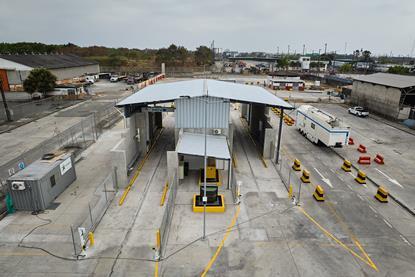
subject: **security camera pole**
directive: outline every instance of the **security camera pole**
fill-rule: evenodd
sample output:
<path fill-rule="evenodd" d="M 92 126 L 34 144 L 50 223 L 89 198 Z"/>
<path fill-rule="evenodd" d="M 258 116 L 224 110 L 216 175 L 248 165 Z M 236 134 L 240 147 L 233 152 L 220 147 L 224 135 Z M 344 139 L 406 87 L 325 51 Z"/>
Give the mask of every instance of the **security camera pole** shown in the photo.
<path fill-rule="evenodd" d="M 1 94 L 4 107 L 6 113 L 7 121 L 12 121 L 10 111 L 8 108 L 8 107 L 5 96 L 4 91 L 2 85 L 2 80 L 0 77 L 0 90 Z"/>

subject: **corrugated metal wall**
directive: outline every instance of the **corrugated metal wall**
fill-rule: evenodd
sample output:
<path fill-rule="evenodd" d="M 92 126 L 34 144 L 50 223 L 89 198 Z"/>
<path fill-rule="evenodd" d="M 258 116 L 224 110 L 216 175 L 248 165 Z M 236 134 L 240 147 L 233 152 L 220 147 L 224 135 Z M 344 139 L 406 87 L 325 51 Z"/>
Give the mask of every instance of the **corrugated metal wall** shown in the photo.
<path fill-rule="evenodd" d="M 204 128 L 204 121 L 205 103 L 206 99 L 208 100 L 207 109 L 207 128 L 229 128 L 229 122 L 230 104 L 228 100 L 220 98 L 212 97 L 199 97 L 197 98 L 184 98 L 175 100 L 175 105 L 176 109 L 175 114 L 176 128 Z"/>

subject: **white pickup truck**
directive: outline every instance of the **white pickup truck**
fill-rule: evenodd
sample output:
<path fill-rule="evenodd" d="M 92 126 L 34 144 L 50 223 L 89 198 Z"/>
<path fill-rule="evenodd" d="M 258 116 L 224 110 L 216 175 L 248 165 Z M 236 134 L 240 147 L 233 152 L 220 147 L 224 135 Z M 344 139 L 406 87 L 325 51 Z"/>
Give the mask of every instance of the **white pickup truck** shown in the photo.
<path fill-rule="evenodd" d="M 369 116 L 369 112 L 368 110 L 364 108 L 359 106 L 354 106 L 356 107 L 352 107 L 348 109 L 348 112 L 351 114 L 361 117 L 365 117 Z"/>
<path fill-rule="evenodd" d="M 348 144 L 348 140 L 350 133 L 350 127 L 344 125 L 342 121 L 330 114 L 310 105 L 301 105 L 296 112 L 296 126 L 299 131 L 313 143 L 325 145 L 329 147 L 341 147 Z"/>

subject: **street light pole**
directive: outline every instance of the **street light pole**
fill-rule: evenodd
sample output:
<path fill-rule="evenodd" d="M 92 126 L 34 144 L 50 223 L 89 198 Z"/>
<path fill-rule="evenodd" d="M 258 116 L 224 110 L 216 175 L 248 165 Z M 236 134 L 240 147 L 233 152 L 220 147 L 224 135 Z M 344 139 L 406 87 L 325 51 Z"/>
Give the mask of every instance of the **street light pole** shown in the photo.
<path fill-rule="evenodd" d="M 204 191 L 203 200 L 202 198 L 204 208 L 203 221 L 203 234 L 202 239 L 204 240 L 206 237 L 206 211 L 207 199 L 206 192 L 207 172 L 207 116 L 208 96 L 206 80 L 205 79 L 205 84 L 206 96 L 204 108 Z"/>
<path fill-rule="evenodd" d="M 3 83 L 1 77 L 0 79 L 0 90 L 1 94 L 4 107 L 7 119 L 7 121 L 12 121 L 12 120 L 9 108 L 8 107 L 4 92 L 3 87 Z"/>

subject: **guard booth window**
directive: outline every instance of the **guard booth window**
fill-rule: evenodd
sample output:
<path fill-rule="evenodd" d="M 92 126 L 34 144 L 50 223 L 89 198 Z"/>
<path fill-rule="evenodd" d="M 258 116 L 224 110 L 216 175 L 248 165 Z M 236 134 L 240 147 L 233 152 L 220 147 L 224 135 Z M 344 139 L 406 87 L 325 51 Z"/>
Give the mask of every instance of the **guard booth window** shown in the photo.
<path fill-rule="evenodd" d="M 51 187 L 54 187 L 56 184 L 55 175 L 52 175 L 50 178 Z"/>

